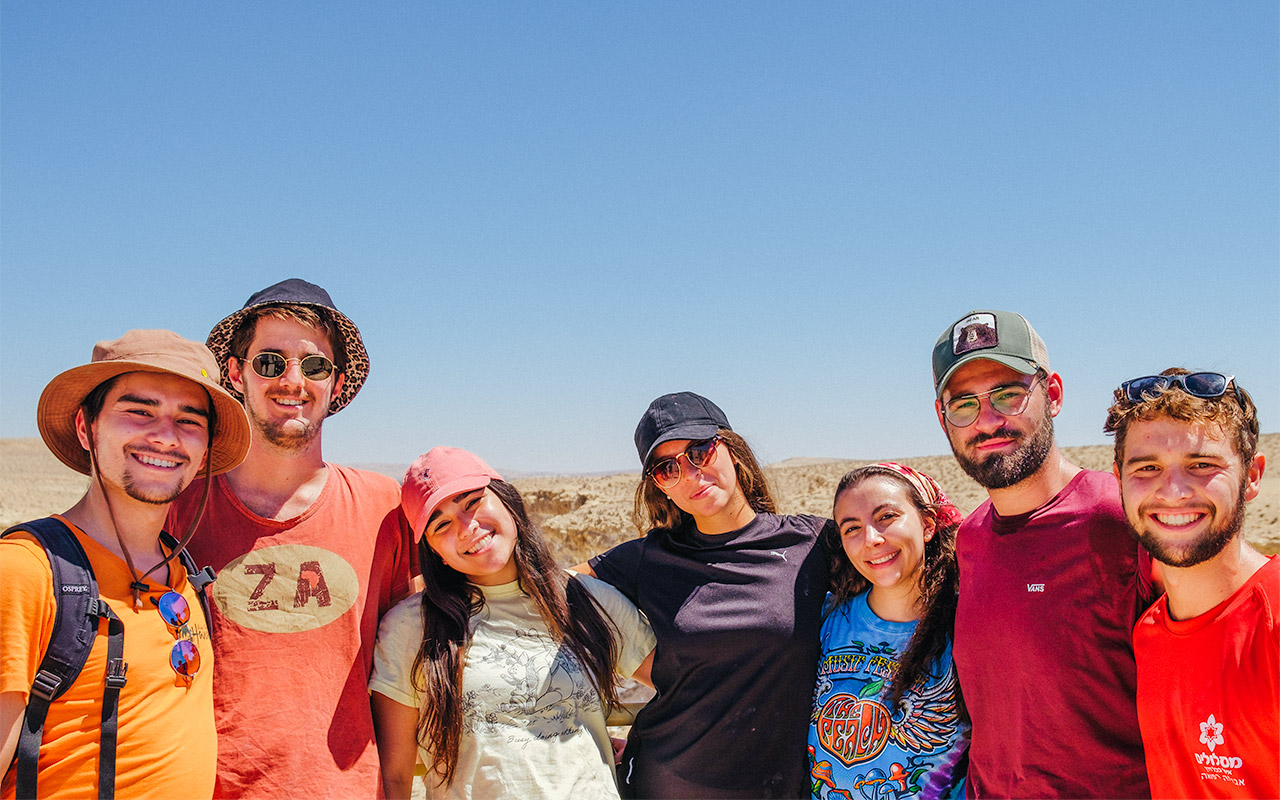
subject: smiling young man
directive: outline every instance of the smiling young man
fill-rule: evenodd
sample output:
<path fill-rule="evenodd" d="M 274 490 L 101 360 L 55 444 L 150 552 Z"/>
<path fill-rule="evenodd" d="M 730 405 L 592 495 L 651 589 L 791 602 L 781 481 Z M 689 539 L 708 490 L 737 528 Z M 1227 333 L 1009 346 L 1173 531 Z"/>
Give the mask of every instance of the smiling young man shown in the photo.
<path fill-rule="evenodd" d="M 174 560 L 192 532 L 175 546 L 161 537 L 169 505 L 198 474 L 219 474 L 243 460 L 251 435 L 242 409 L 216 382 L 217 367 L 208 348 L 165 330 L 137 330 L 95 346 L 91 363 L 58 374 L 43 391 L 38 407 L 38 426 L 45 443 L 64 464 L 90 478 L 86 494 L 64 514 L 15 527 L 0 543 L 4 579 L 0 586 L 0 758 L 5 770 L 1 795 L 92 798 L 114 795 L 207 798 L 213 795 L 215 754 L 210 640 L 194 587 Z M 55 572 L 49 553 L 78 547 L 86 557 L 99 593 L 87 606 L 97 632 L 81 671 L 64 670 L 45 658 L 75 662 L 50 644 L 55 631 L 74 625 L 75 595 L 89 595 L 92 584 L 53 585 L 55 573 L 69 580 L 75 573 Z M 39 530 L 58 548 L 47 551 L 33 532 Z M 115 690 L 114 713 L 106 692 Z"/>
<path fill-rule="evenodd" d="M 255 435 L 248 456 L 239 468 L 213 482 L 195 554 L 220 572 L 212 595 L 217 664 L 215 701 L 219 736 L 218 797 L 374 797 L 380 791 L 379 768 L 367 689 L 379 616 L 410 592 L 417 564 L 412 534 L 399 511 L 399 486 L 389 477 L 327 463 L 322 454 L 322 424 L 354 398 L 368 374 L 368 358 L 358 328 L 336 308 L 324 288 L 292 278 L 253 294 L 243 308 L 216 325 L 207 342 L 222 366 L 223 385 L 243 402 Z M 173 519 L 186 523 L 196 509 L 197 486 L 175 503 Z"/>
<path fill-rule="evenodd" d="M 966 706 L 973 723 L 967 789 L 968 797 L 1076 797 L 1136 798 L 1149 796 L 1135 701 L 1136 669 L 1129 637 L 1133 625 L 1155 594 L 1148 561 L 1128 535 L 1114 480 L 1107 473 L 1085 470 L 1068 462 L 1055 443 L 1053 421 L 1063 404 L 1063 379 L 1051 370 L 1046 345 L 1023 316 L 1005 311 L 972 311 L 944 330 L 932 351 L 937 415 L 960 467 L 988 491 L 988 499 L 967 517 L 956 535 L 960 583 L 953 652 Z"/>
<path fill-rule="evenodd" d="M 1116 437 L 1114 470 L 1130 526 L 1141 545 L 1162 564 L 1167 593 L 1142 616 L 1133 633 L 1138 672 L 1138 711 L 1146 752 L 1159 755 L 1147 761 L 1152 793 L 1160 797 L 1280 797 L 1280 558 L 1263 556 L 1246 543 L 1242 530 L 1246 503 L 1257 496 L 1266 460 L 1257 450 L 1259 425 L 1253 400 L 1228 375 L 1171 368 L 1158 375 L 1132 379 L 1118 388 L 1104 428 Z"/>

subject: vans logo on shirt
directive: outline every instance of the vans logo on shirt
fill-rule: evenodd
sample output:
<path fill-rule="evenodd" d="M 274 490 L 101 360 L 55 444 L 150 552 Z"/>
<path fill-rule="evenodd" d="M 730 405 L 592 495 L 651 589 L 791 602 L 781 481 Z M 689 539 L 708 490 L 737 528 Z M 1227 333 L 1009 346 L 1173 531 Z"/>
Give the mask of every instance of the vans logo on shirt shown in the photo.
<path fill-rule="evenodd" d="M 1045 590 L 1045 584 L 1041 583 L 1028 583 L 1027 586 L 1027 592 L 1036 592 L 1043 593 Z"/>

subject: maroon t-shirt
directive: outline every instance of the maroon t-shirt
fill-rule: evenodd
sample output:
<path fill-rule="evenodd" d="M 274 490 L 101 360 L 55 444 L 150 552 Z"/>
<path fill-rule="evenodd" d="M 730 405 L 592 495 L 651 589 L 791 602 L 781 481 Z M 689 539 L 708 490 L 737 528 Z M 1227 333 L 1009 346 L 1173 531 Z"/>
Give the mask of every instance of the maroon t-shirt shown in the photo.
<path fill-rule="evenodd" d="M 1150 796 L 1136 710 L 1136 669 L 1131 643 L 1131 629 L 1152 598 L 1149 560 L 1130 533 L 1120 505 L 1118 486 L 1112 474 L 1083 470 L 1053 500 L 1028 514 L 1001 518 L 987 500 L 964 521 L 956 538 L 961 588 L 955 628 L 954 657 L 972 725 L 968 797 L 1066 797 L 1145 798 Z"/>

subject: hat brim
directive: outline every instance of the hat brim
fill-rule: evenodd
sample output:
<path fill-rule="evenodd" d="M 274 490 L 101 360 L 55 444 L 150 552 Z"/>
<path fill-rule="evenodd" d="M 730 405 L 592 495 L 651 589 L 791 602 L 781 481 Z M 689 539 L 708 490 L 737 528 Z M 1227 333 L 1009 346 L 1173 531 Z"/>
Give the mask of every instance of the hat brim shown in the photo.
<path fill-rule="evenodd" d="M 676 426 L 663 432 L 650 446 L 642 462 L 642 469 L 647 470 L 650 465 L 650 460 L 655 449 L 664 442 L 675 440 L 684 440 L 699 441 L 709 439 L 717 435 L 721 429 L 717 424 L 705 422 L 691 422 Z"/>
<path fill-rule="evenodd" d="M 429 495 L 417 519 L 411 522 L 416 542 L 422 538 L 431 515 L 443 502 L 456 495 L 487 487 L 493 479 L 491 476 L 473 474 L 460 477 L 436 487 Z"/>
<path fill-rule="evenodd" d="M 936 397 L 940 399 L 950 379 L 958 369 L 975 360 L 989 360 L 1006 366 L 1024 375 L 1034 375 L 1041 367 L 1033 362 L 1018 356 L 987 352 L 981 352 L 964 356 L 950 367 L 936 385 Z"/>
<path fill-rule="evenodd" d="M 73 368 L 58 375 L 46 386 L 38 402 L 37 423 L 42 439 L 60 461 L 80 474 L 91 475 L 90 454 L 81 446 L 75 423 L 76 414 L 87 395 L 104 382 L 122 374 L 141 372 L 174 375 L 206 390 L 212 400 L 217 422 L 209 455 L 213 475 L 225 472 L 240 464 L 247 454 L 251 436 L 249 424 L 243 408 L 239 401 L 210 379 L 208 383 L 193 380 L 190 376 L 150 364 L 130 361 L 99 361 Z"/>
<path fill-rule="evenodd" d="M 221 384 L 232 397 L 242 401 L 244 396 L 231 384 L 227 362 L 230 355 L 230 342 L 246 316 L 257 309 L 274 305 L 304 305 L 323 310 L 332 317 L 337 328 L 344 352 L 343 384 L 339 393 L 331 399 L 327 415 L 331 416 L 346 406 L 360 390 L 369 375 L 369 358 L 358 329 L 350 319 L 333 307 L 319 303 L 300 301 L 274 300 L 247 306 L 223 319 L 212 329 L 205 343 L 214 355 L 221 372 Z"/>

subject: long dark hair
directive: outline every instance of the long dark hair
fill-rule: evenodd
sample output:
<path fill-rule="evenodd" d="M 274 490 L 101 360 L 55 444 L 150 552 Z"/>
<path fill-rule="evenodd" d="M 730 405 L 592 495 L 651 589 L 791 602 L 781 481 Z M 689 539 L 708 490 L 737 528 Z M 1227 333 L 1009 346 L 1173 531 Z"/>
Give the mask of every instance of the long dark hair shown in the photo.
<path fill-rule="evenodd" d="M 743 491 L 749 506 L 758 513 L 776 513 L 776 508 L 767 479 L 750 447 L 741 436 L 727 428 L 720 428 L 717 435 L 728 449 L 736 465 L 737 484 Z M 633 516 L 633 524 L 642 534 L 654 529 L 664 529 L 673 530 L 694 523 L 693 517 L 672 502 L 648 475 L 643 473 L 635 494 Z"/>
<path fill-rule="evenodd" d="M 450 567 L 430 548 L 425 535 L 418 545 L 425 586 L 423 594 L 423 637 L 413 668 L 413 686 L 420 693 L 421 714 L 417 730 L 417 741 L 434 759 L 428 769 L 436 774 L 440 787 L 451 785 L 458 761 L 463 727 L 462 704 L 462 678 L 464 655 L 470 640 L 469 618 L 484 607 L 484 593 L 461 573 Z M 518 490 L 506 482 L 494 479 L 487 486 L 508 510 L 516 523 L 517 541 L 513 554 L 520 588 L 534 602 L 554 639 L 568 649 L 585 669 L 607 712 L 619 703 L 613 679 L 618 656 L 616 628 L 579 580 L 571 580 L 556 562 L 539 528 L 530 519 Z"/>
<path fill-rule="evenodd" d="M 886 698 L 890 709 L 898 704 L 907 690 L 937 669 L 954 632 L 958 585 L 958 569 L 955 552 L 955 540 L 959 522 L 943 523 L 939 516 L 939 508 L 926 502 L 916 487 L 900 473 L 878 465 L 870 465 L 848 472 L 838 484 L 835 497 L 873 477 L 885 477 L 903 486 L 912 503 L 922 516 L 936 525 L 933 537 L 924 544 L 923 566 L 919 574 L 918 584 L 921 595 L 919 602 L 921 614 L 917 627 L 905 651 L 901 656 Z M 833 601 L 832 608 L 869 589 L 871 585 L 856 569 L 845 554 L 838 525 L 825 528 Z"/>

